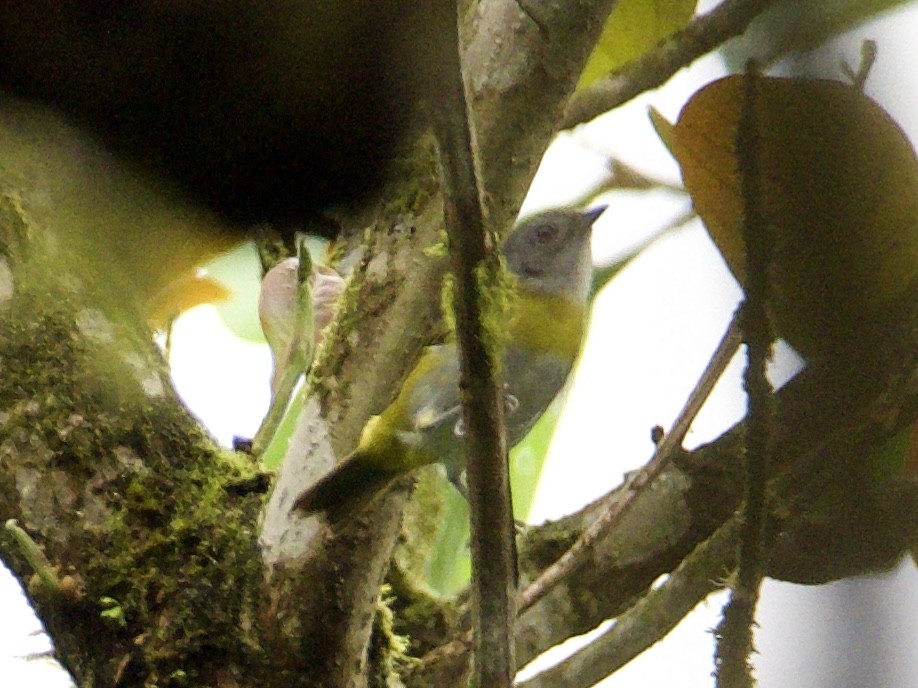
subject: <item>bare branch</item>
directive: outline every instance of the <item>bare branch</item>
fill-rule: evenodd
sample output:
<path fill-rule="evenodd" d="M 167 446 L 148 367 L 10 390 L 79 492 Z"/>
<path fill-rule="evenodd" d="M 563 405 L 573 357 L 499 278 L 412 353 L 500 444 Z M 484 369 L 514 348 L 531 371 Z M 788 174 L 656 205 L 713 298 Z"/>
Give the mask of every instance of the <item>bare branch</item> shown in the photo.
<path fill-rule="evenodd" d="M 681 444 L 695 417 L 735 353 L 739 342 L 739 329 L 735 316 L 671 430 L 657 447 L 652 458 L 644 468 L 634 474 L 622 488 L 622 498 L 610 503 L 608 509 L 586 530 L 572 547 L 522 592 L 519 602 L 520 611 L 525 611 L 542 598 L 565 577 L 587 562 L 586 554 L 604 534 L 618 524 L 623 516 L 634 506 L 640 493 L 659 477 L 668 464 L 681 449 Z"/>
<path fill-rule="evenodd" d="M 616 619 L 612 627 L 588 645 L 555 666 L 520 684 L 517 688 L 589 688 L 608 676 L 665 636 L 706 596 L 722 587 L 722 582 L 735 565 L 736 547 L 741 519 L 733 517 L 688 555 L 661 586 L 650 591 L 636 604 Z"/>
<path fill-rule="evenodd" d="M 590 87 L 577 93 L 569 102 L 561 124 L 561 128 L 570 128 L 586 122 L 625 103 L 644 92 L 662 85 L 677 72 L 732 38 L 743 33 L 749 24 L 775 0 L 725 0 L 719 6 L 707 14 L 696 18 L 685 28 L 664 41 L 653 51 L 629 63 Z"/>
<path fill-rule="evenodd" d="M 443 46 L 447 68 L 441 106 L 433 117 L 441 158 L 446 228 L 455 284 L 454 304 L 460 364 L 460 386 L 466 435 L 465 447 L 470 513 L 474 639 L 474 685 L 480 687 L 510 688 L 516 673 L 513 634 L 515 616 L 516 558 L 504 422 L 502 387 L 482 321 L 487 303 L 484 293 L 496 283 L 499 265 L 495 238 L 487 234 L 482 211 L 470 123 L 458 43 Z"/>
<path fill-rule="evenodd" d="M 743 380 L 748 402 L 745 429 L 745 501 L 737 576 L 716 634 L 718 641 L 715 653 L 718 688 L 752 688 L 754 681 L 750 660 L 753 650 L 753 631 L 755 614 L 765 567 L 764 542 L 766 517 L 766 487 L 769 474 L 774 404 L 771 385 L 767 377 L 767 366 L 775 336 L 766 310 L 770 302 L 773 247 L 775 240 L 772 229 L 763 218 L 762 174 L 759 153 L 760 134 L 756 97 L 760 78 L 757 65 L 750 60 L 744 80 L 742 108 L 735 142 L 741 176 L 743 207 L 742 239 L 746 250 L 747 267 L 744 287 L 745 297 L 741 307 L 743 338 L 748 351 Z"/>

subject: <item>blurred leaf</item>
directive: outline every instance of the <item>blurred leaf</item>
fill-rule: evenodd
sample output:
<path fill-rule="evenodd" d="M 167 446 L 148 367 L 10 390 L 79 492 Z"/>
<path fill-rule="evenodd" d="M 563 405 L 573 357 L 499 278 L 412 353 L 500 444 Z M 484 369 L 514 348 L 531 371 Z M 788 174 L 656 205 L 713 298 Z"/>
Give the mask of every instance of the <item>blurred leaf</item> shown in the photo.
<path fill-rule="evenodd" d="M 918 425 L 914 425 L 899 432 L 880 444 L 871 448 L 868 455 L 869 477 L 874 483 L 879 483 L 900 478 L 908 472 L 915 432 Z"/>
<path fill-rule="evenodd" d="M 510 453 L 510 476 L 515 518 L 526 521 L 531 508 L 551 442 L 567 399 L 567 388 L 565 388 L 541 417 L 529 433 Z"/>
<path fill-rule="evenodd" d="M 194 286 L 195 267 L 238 243 L 233 232 L 216 215 L 189 202 L 169 185 L 160 183 L 127 160 L 117 159 L 97 138 L 76 127 L 54 109 L 4 95 L 0 116 L 0 176 L 5 195 L 28 214 L 30 223 L 47 230 L 49 236 L 56 236 L 71 249 L 66 255 L 80 256 L 77 267 L 91 275 L 93 289 L 102 297 L 143 304 L 156 311 L 153 319 L 160 324 L 177 313 L 176 302 L 182 300 L 178 292 L 169 293 L 176 281 Z"/>
<path fill-rule="evenodd" d="M 288 445 L 296 427 L 296 423 L 303 406 L 303 391 L 301 386 L 301 391 L 293 394 L 291 402 L 282 420 L 261 457 L 262 467 L 266 470 L 273 471 L 279 468 L 286 454 Z"/>
<path fill-rule="evenodd" d="M 587 86 L 614 70 L 649 51 L 661 41 L 684 27 L 693 16 L 697 0 L 619 0 L 612 11 L 595 48 L 580 79 L 579 87 Z"/>
<path fill-rule="evenodd" d="M 913 478 L 918 478 L 918 419 L 912 426 L 909 435 L 909 440 L 905 464 L 905 472 Z"/>
<path fill-rule="evenodd" d="M 426 573 L 426 582 L 438 595 L 451 596 L 458 594 L 469 583 L 471 568 L 469 541 L 468 506 L 463 498 L 443 478 L 439 483 L 445 505 L 441 515 L 441 524 L 436 534 Z"/>
<path fill-rule="evenodd" d="M 252 342 L 265 342 L 258 316 L 258 300 L 261 278 L 257 253 L 252 243 L 245 243 L 216 258 L 205 266 L 208 274 L 228 288 L 232 295 L 229 299 L 217 305 L 217 309 L 226 326 L 238 337 Z"/>
<path fill-rule="evenodd" d="M 759 78 L 755 105 L 763 219 L 776 233 L 773 262 L 771 315 L 778 332 L 809 360 L 828 357 L 845 350 L 846 345 L 869 336 L 871 326 L 880 327 L 882 314 L 918 275 L 918 160 L 905 134 L 881 107 L 852 86 L 828 80 L 764 78 Z M 681 112 L 675 128 L 674 148 L 689 193 L 711 236 L 739 283 L 744 282 L 745 252 L 740 233 L 743 203 L 734 141 L 743 93 L 742 77 L 733 76 L 714 82 L 695 94 Z"/>
<path fill-rule="evenodd" d="M 858 447 L 833 453 L 831 460 L 808 465 L 804 474 L 787 477 L 794 483 L 795 497 L 780 507 L 774 515 L 777 538 L 770 556 L 769 576 L 794 583 L 819 584 L 846 577 L 890 570 L 913 543 L 918 483 L 907 479 L 903 470 L 911 429 L 907 429 L 869 449 Z"/>
<path fill-rule="evenodd" d="M 220 282 L 207 275 L 194 270 L 176 279 L 162 289 L 148 301 L 147 308 L 148 320 L 155 329 L 164 329 L 170 321 L 185 311 L 202 304 L 217 304 L 227 301 L 231 296 L 229 289 Z"/>
<path fill-rule="evenodd" d="M 741 70 L 750 54 L 767 64 L 789 53 L 812 50 L 825 42 L 904 4 L 910 0 L 781 0 L 773 4 L 752 23 L 742 37 L 727 44 L 723 51 L 730 70 Z"/>

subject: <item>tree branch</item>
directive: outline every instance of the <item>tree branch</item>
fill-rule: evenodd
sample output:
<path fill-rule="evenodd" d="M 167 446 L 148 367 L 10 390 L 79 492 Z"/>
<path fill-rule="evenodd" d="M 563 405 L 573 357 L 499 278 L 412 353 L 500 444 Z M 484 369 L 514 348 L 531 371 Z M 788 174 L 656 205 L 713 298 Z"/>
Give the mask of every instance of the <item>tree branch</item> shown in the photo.
<path fill-rule="evenodd" d="M 605 535 L 587 554 L 589 560 L 522 616 L 517 622 L 517 658 L 523 664 L 571 636 L 583 633 L 628 608 L 659 576 L 673 570 L 683 558 L 732 516 L 742 499 L 743 471 L 742 461 L 744 424 L 737 424 L 714 442 L 678 457 L 643 494 L 618 527 Z M 879 351 L 851 378 L 824 370 L 806 369 L 778 392 L 773 440 L 774 472 L 797 484 L 793 494 L 818 487 L 802 481 L 800 476 L 813 474 L 815 466 L 825 466 L 841 482 L 863 496 L 861 473 L 849 472 L 863 469 L 864 448 L 876 445 L 914 423 L 918 415 L 918 288 L 917 284 L 886 321 L 895 325 Z M 783 579 L 819 582 L 890 566 L 899 558 L 918 531 L 914 506 L 918 497 L 914 484 L 888 485 L 897 497 L 880 494 L 885 515 L 897 519 L 883 530 L 889 542 L 875 543 L 876 533 L 867 536 L 868 548 L 861 547 L 859 558 L 840 567 L 822 560 L 834 551 L 805 559 L 786 547 L 773 555 L 768 568 Z M 521 547 L 522 571 L 542 570 L 559 557 L 610 503 L 623 497 L 618 490 L 557 523 L 533 531 Z M 468 650 L 456 640 L 427 654 L 411 677 L 411 686 L 435 685 L 454 677 Z"/>
<path fill-rule="evenodd" d="M 134 685 L 138 677 L 160 684 L 179 672 L 202 685 L 218 685 L 220 672 L 245 671 L 259 685 L 269 686 L 285 671 L 251 649 L 259 644 L 258 599 L 248 594 L 261 583 L 261 558 L 254 536 L 261 501 L 255 467 L 249 460 L 218 450 L 174 395 L 161 356 L 125 290 L 97 291 L 99 276 L 67 234 L 69 225 L 33 224 L 31 210 L 44 208 L 46 187 L 61 193 L 73 179 L 50 185 L 40 176 L 30 179 L 38 187 L 0 195 L 0 263 L 6 268 L 10 287 L 0 305 L 0 409 L 3 414 L 0 469 L 0 506 L 29 534 L 60 579 L 62 595 L 46 587 L 31 589 L 31 599 L 54 641 L 60 659 L 80 684 Z M 27 558 L 4 537 L 0 542 L 4 559 L 24 582 L 35 572 Z M 94 163 L 94 149 L 65 138 L 65 148 L 78 151 L 85 165 Z M 52 163 L 60 162 L 46 149 L 42 151 Z M 3 135 L 12 148 L 14 136 Z"/>
<path fill-rule="evenodd" d="M 706 596 L 722 587 L 722 582 L 735 565 L 736 545 L 740 528 L 740 518 L 734 517 L 725 522 L 711 537 L 701 543 L 676 568 L 665 583 L 651 590 L 617 619 L 612 627 L 588 645 L 555 666 L 520 684 L 517 688 L 589 688 L 613 673 L 639 654 L 660 640 L 670 631 Z"/>
<path fill-rule="evenodd" d="M 743 337 L 747 350 L 747 362 L 742 381 L 748 398 L 745 434 L 745 495 L 742 533 L 736 578 L 716 634 L 717 686 L 721 688 L 753 687 L 754 681 L 750 660 L 753 650 L 753 634 L 755 614 L 765 567 L 764 539 L 767 516 L 766 493 L 770 465 L 773 406 L 772 389 L 767 377 L 767 366 L 775 336 L 766 310 L 771 301 L 770 277 L 772 273 L 774 233 L 763 218 L 763 208 L 759 122 L 756 98 L 759 81 L 758 67 L 751 61 L 745 74 L 742 107 L 735 143 L 742 180 L 743 216 L 741 232 L 747 263 L 744 300 L 741 306 Z"/>
<path fill-rule="evenodd" d="M 560 126 L 566 129 L 587 122 L 608 111 L 618 107 L 644 92 L 662 85 L 678 71 L 716 48 L 728 40 L 743 33 L 751 22 L 775 0 L 725 0 L 708 14 L 697 17 L 687 27 L 661 42 L 653 51 L 629 63 L 588 88 L 577 93 L 569 102 Z"/>
<path fill-rule="evenodd" d="M 609 504 L 609 508 L 589 526 L 571 548 L 566 552 L 521 593 L 519 603 L 520 610 L 524 612 L 549 593 L 551 589 L 589 559 L 587 554 L 606 531 L 619 525 L 628 511 L 636 502 L 641 492 L 657 479 L 676 455 L 682 451 L 682 442 L 694 419 L 735 354 L 739 343 L 739 328 L 734 317 L 705 370 L 670 431 L 664 436 L 647 465 L 632 475 L 621 489 L 622 498 Z"/>
<path fill-rule="evenodd" d="M 511 688 L 516 671 L 514 655 L 513 628 L 516 612 L 516 557 L 503 408 L 504 394 L 483 320 L 488 304 L 487 292 L 496 288 L 499 266 L 495 236 L 487 234 L 481 205 L 473 142 L 458 43 L 444 47 L 446 71 L 440 106 L 433 119 L 440 150 L 445 201 L 445 223 L 455 284 L 453 305 L 456 317 L 456 332 L 460 363 L 460 390 L 462 399 L 471 530 L 473 620 L 475 644 L 473 685 L 480 687 Z"/>
<path fill-rule="evenodd" d="M 424 343 L 438 305 L 443 263 L 413 258 L 437 241 L 442 205 L 431 163 L 411 168 L 415 180 L 433 181 L 411 199 L 411 212 L 390 212 L 381 225 L 417 228 L 408 235 L 374 235 L 361 274 L 356 275 L 335 328 L 323 347 L 335 356 L 316 362 L 314 398 L 305 404 L 297 440 L 290 445 L 265 514 L 263 534 L 272 612 L 285 621 L 276 628 L 285 654 L 296 657 L 324 676 L 329 686 L 345 685 L 354 667 L 364 668 L 354 659 L 365 655 L 373 607 L 397 534 L 396 524 L 405 498 L 403 490 L 369 508 L 359 522 L 339 534 L 288 513 L 296 495 L 354 446 L 367 417 L 383 409 Z M 549 0 L 528 4 L 549 31 L 547 38 L 513 0 L 485 0 L 475 6 L 475 28 L 463 57 L 475 120 L 483 193 L 493 227 L 509 227 L 544 151 L 554 132 L 558 117 L 601 30 L 603 16 L 611 9 L 612 0 L 571 3 Z M 309 609 L 312 620 L 296 620 L 302 609 Z M 367 320 L 353 321 L 357 311 L 368 314 Z M 330 619 L 344 622 L 330 626 Z"/>

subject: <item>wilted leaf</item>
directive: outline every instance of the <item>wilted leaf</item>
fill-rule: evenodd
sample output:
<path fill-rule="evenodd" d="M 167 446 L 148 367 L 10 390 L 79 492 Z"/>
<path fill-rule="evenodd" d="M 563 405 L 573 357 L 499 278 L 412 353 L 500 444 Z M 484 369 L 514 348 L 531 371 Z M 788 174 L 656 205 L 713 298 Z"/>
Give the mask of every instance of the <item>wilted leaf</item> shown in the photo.
<path fill-rule="evenodd" d="M 147 317 L 154 329 L 164 329 L 171 319 L 196 306 L 209 303 L 213 304 L 225 302 L 231 297 L 231 292 L 225 285 L 205 274 L 196 270 L 187 273 L 169 284 L 147 302 Z"/>
<path fill-rule="evenodd" d="M 918 160 L 905 134 L 882 108 L 855 88 L 831 80 L 759 78 L 755 105 L 763 219 L 774 233 L 771 313 L 777 332 L 810 360 L 832 356 L 874 328 L 883 330 L 883 313 L 918 275 Z M 674 150 L 687 188 L 709 232 L 738 281 L 744 282 L 745 254 L 740 232 L 743 204 L 735 145 L 743 91 L 742 77 L 733 76 L 714 82 L 695 94 L 682 111 L 675 128 Z"/>
<path fill-rule="evenodd" d="M 272 378 L 272 391 L 276 391 L 282 366 L 289 359 L 291 347 L 295 344 L 297 334 L 295 330 L 297 318 L 297 304 L 299 259 L 288 258 L 274 266 L 263 278 L 258 303 L 258 313 L 265 339 L 271 348 L 274 367 Z M 345 282 L 338 273 L 324 265 L 313 263 L 310 277 L 313 314 L 312 331 L 314 347 L 320 345 L 324 337 L 324 329 L 331 321 L 334 315 L 338 299 L 344 288 Z"/>
<path fill-rule="evenodd" d="M 693 16 L 697 0 L 619 0 L 611 13 L 600 38 L 581 77 L 579 87 L 585 86 L 647 52 L 662 40 L 684 27 Z"/>

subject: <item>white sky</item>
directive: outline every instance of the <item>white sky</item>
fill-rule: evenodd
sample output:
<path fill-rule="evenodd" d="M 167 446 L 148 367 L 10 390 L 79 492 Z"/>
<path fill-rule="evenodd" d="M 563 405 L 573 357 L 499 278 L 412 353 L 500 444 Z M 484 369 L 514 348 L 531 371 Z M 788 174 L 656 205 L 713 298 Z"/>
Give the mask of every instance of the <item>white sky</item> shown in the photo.
<path fill-rule="evenodd" d="M 559 427 L 530 520 L 539 521 L 569 512 L 620 483 L 623 473 L 642 465 L 651 454 L 650 427 L 670 424 L 722 334 L 740 293 L 698 223 L 655 244 L 624 271 L 597 300 L 590 336 L 566 410 Z M 917 599 L 918 575 L 909 561 L 893 574 L 813 588 L 766 582 L 759 619 L 757 668 L 762 685 L 786 688 L 887 686 L 918 687 L 917 605 L 900 602 Z M 636 167 L 677 181 L 678 172 L 646 122 L 646 105 L 652 103 L 672 120 L 688 96 L 701 85 L 723 72 L 718 60 L 709 57 L 659 90 L 585 128 L 562 137 L 549 152 L 524 211 L 566 202 L 603 169 L 603 153 L 612 153 Z M 252 436 L 267 405 L 268 356 L 264 348 L 232 338 L 222 330 L 212 308 L 194 310 L 175 327 L 173 365 L 180 392 L 218 438 L 227 444 L 234 434 Z M 710 634 L 724 599 L 721 595 L 700 606 L 670 636 L 601 685 L 616 688 L 711 687 L 713 638 Z M 879 38 L 879 58 L 868 80 L 868 92 L 882 102 L 915 142 L 918 138 L 918 56 L 913 44 L 918 8 L 911 8 L 856 32 L 851 39 L 850 60 L 856 63 L 861 38 Z M 70 686 L 67 676 L 46 660 L 24 660 L 25 655 L 48 650 L 47 637 L 33 635 L 39 628 L 13 578 L 0 571 L 0 686 Z M 645 193 L 609 196 L 610 209 L 597 224 L 593 245 L 597 261 L 615 254 L 685 207 L 673 197 L 659 192 L 649 204 Z M 738 386 L 739 361 L 735 361 L 693 427 L 687 442 L 693 446 L 716 436 L 742 415 L 743 399 Z M 876 646 L 876 664 L 853 666 L 851 657 L 837 654 L 826 631 L 840 626 L 862 635 Z M 863 606 L 839 606 L 856 589 Z"/>

